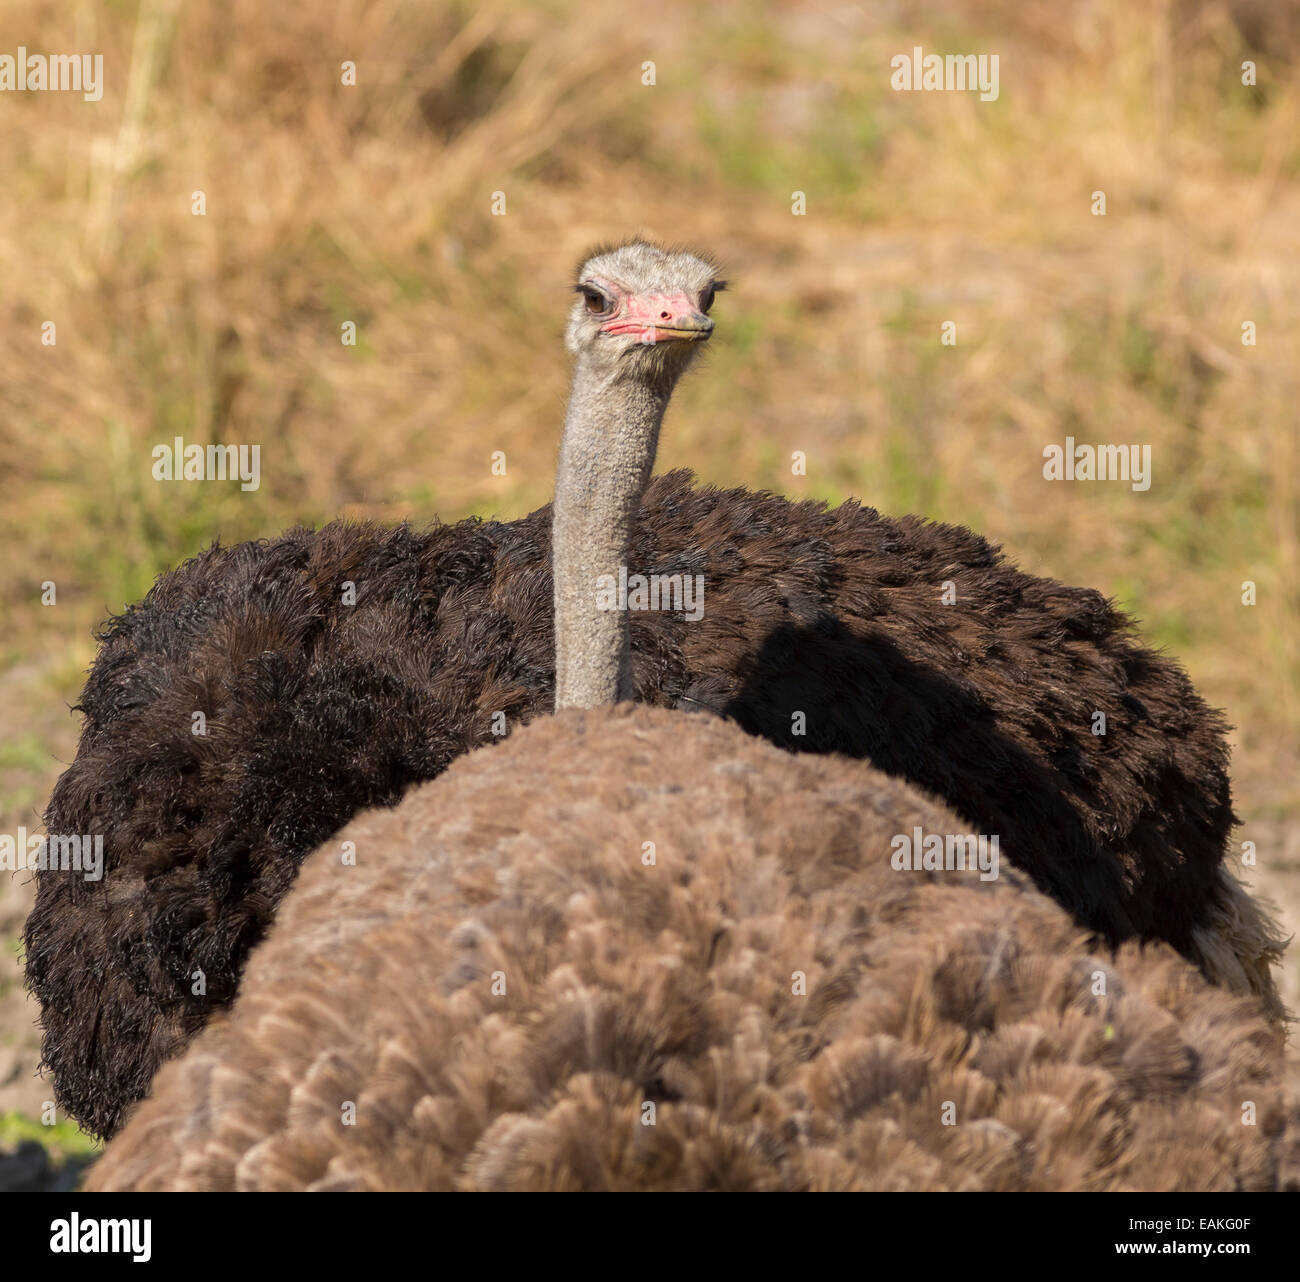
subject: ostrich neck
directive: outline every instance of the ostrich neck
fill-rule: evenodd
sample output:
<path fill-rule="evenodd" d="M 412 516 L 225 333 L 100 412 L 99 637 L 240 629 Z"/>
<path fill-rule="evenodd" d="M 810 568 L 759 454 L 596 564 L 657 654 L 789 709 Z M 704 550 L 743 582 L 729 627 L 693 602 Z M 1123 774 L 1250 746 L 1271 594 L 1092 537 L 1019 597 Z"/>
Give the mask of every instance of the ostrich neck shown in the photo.
<path fill-rule="evenodd" d="M 575 371 L 557 472 L 553 516 L 553 559 L 556 659 L 556 708 L 593 707 L 630 697 L 630 632 L 625 609 L 598 609 L 597 593 L 600 577 L 608 575 L 616 585 L 620 567 L 626 564 L 634 516 L 654 464 L 660 426 L 672 389 L 672 381 L 619 377 L 580 358 Z"/>

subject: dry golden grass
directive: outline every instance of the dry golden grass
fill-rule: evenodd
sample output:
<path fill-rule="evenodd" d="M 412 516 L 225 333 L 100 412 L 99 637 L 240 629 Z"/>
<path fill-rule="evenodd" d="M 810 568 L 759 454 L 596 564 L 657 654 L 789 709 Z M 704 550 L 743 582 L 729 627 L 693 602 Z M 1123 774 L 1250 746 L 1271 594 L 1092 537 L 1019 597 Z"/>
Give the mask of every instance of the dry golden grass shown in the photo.
<path fill-rule="evenodd" d="M 1297 406 L 1300 402 L 1300 22 L 1251 1 L 900 4 L 888 26 L 869 6 L 842 3 L 609 5 L 606 0 L 553 0 L 537 5 L 340 0 L 327 6 L 267 7 L 261 0 L 11 1 L 6 32 L 35 51 L 103 51 L 107 89 L 97 105 L 72 94 L 0 94 L 9 152 L 0 220 L 4 507 L 0 512 L 0 831 L 32 824 L 76 732 L 66 707 L 93 652 L 92 625 L 215 537 L 233 542 L 343 513 L 392 519 L 521 514 L 547 499 L 568 372 L 559 342 L 570 267 L 588 244 L 636 230 L 707 246 L 731 271 L 710 364 L 678 394 L 660 466 L 691 465 L 704 478 L 969 522 L 1030 568 L 1116 595 L 1238 725 L 1240 811 L 1277 863 L 1295 825 L 1300 662 Z M 262 489 L 152 481 L 151 448 L 174 438 L 261 444 Z M 1151 444 L 1152 489 L 1044 482 L 1041 449 L 1069 434 L 1082 441 Z M 998 53 L 1001 96 L 890 92 L 888 58 L 917 44 L 929 51 Z M 1259 61 L 1259 87 L 1239 83 L 1245 57 Z M 342 60 L 357 61 L 358 86 L 340 85 Z M 793 450 L 807 452 L 808 477 L 790 474 Z M 58 606 L 39 605 L 44 580 L 58 584 Z M 1258 583 L 1258 605 L 1240 604 L 1245 579 Z M 1092 191 L 1106 191 L 1108 215 L 1092 216 Z M 1244 320 L 1258 325 L 1258 346 L 1241 346 Z M 939 344 L 945 320 L 957 323 L 957 346 Z M 507 452 L 507 476 L 490 474 L 496 449 Z M 339 342 L 347 320 L 358 324 L 358 346 Z M 807 215 L 791 215 L 793 191 L 806 192 Z M 47 320 L 57 323 L 57 347 L 40 344 Z"/>

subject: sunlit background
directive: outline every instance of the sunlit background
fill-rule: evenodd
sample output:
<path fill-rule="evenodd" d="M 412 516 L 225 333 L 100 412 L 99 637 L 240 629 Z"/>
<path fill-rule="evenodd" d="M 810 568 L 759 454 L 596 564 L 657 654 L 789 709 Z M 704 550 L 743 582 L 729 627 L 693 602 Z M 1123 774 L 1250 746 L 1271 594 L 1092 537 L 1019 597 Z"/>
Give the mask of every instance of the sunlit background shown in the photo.
<path fill-rule="evenodd" d="M 212 540 L 238 541 L 345 514 L 393 520 L 521 515 L 548 500 L 568 373 L 560 338 L 572 267 L 587 246 L 636 231 L 705 248 L 723 261 L 730 279 L 706 365 L 680 388 L 665 431 L 659 466 L 690 466 L 704 479 L 971 524 L 1031 571 L 1098 588 L 1119 600 L 1233 720 L 1238 809 L 1260 861 L 1248 874 L 1300 924 L 1300 442 L 1300 9 L 1266 0 L 980 0 L 915 3 L 436 3 L 407 0 L 268 6 L 261 0 L 9 0 L 0 25 L 0 52 L 103 52 L 105 94 L 0 93 L 0 477 L 0 831 L 35 830 L 56 774 L 76 751 L 75 703 L 99 623 Z M 32 892 L 23 874 L 0 882 L 0 1146 L 41 1129 L 36 1010 L 22 992 L 19 937 Z M 1044 481 L 1042 449 L 1069 436 L 1090 444 L 1150 444 L 1152 487 Z M 154 481 L 152 449 L 174 439 L 261 445 L 261 486 Z M 999 96 L 891 90 L 890 57 L 923 51 L 999 55 Z M 1295 958 L 1284 981 L 1292 1002 L 1300 995 Z"/>

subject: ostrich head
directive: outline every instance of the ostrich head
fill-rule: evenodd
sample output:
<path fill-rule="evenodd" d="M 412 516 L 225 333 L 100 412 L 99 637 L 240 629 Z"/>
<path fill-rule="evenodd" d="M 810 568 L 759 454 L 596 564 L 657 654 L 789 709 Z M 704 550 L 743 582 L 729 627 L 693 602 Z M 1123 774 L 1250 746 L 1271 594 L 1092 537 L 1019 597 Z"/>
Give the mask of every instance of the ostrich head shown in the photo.
<path fill-rule="evenodd" d="M 612 377 L 637 379 L 666 378 L 670 384 L 683 373 L 715 327 L 708 314 L 717 292 L 724 286 L 714 265 L 689 251 L 670 251 L 639 240 L 595 252 L 581 264 L 574 289 L 577 297 L 567 326 L 566 345 L 579 361 L 607 371 Z"/>
<path fill-rule="evenodd" d="M 673 388 L 715 328 L 707 314 L 722 284 L 712 263 L 690 252 L 668 250 L 637 240 L 588 255 L 579 271 L 565 340 L 576 361 L 558 468 L 553 516 L 553 558 L 556 655 L 556 707 L 590 707 L 632 696 L 630 634 L 625 611 L 602 607 L 626 560 L 634 515 L 654 463 L 660 425 Z"/>

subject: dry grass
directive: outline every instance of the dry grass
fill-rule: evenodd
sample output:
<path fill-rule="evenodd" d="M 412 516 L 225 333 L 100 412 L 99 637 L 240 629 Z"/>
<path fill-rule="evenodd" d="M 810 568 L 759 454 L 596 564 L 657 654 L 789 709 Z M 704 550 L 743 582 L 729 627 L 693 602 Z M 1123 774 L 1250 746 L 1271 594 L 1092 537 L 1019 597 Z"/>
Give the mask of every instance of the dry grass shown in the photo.
<path fill-rule="evenodd" d="M 351 0 L 278 9 L 254 0 L 12 1 L 4 50 L 103 51 L 107 89 L 97 105 L 72 94 L 0 94 L 9 150 L 0 234 L 4 506 L 0 511 L 0 831 L 32 825 L 76 730 L 68 714 L 99 618 L 143 594 L 157 573 L 212 541 L 264 536 L 341 512 L 390 518 L 522 513 L 548 497 L 567 372 L 559 341 L 569 268 L 588 243 L 638 229 L 707 246 L 731 269 L 710 366 L 680 391 L 660 464 L 692 466 L 704 477 L 971 523 L 1034 569 L 1118 596 L 1237 723 L 1240 808 L 1277 893 L 1296 895 L 1277 870 L 1300 807 L 1295 768 L 1300 712 L 1300 556 L 1297 423 L 1300 385 L 1300 25 L 1266 4 L 1222 1 L 898 4 L 889 25 L 858 4 L 462 4 Z M 890 92 L 888 58 L 912 47 L 1000 54 L 1001 97 Z M 1151 444 L 1152 489 L 1044 482 L 1041 449 L 1069 434 L 1082 441 Z M 151 448 L 174 438 L 261 444 L 263 487 L 153 482 Z M 3 1006 L 0 1035 L 30 1041 L 31 1011 Z M 0 927 L 12 933 L 26 891 L 0 899 Z M 1259 87 L 1240 85 L 1242 58 L 1259 60 Z M 341 60 L 357 61 L 358 86 L 340 85 Z M 58 584 L 58 606 L 38 604 L 43 580 Z M 790 475 L 793 450 L 808 453 L 808 477 Z M 1258 605 L 1240 604 L 1244 579 L 1258 583 Z M 1258 325 L 1258 346 L 1241 346 L 1242 321 Z M 957 322 L 957 346 L 939 344 L 943 321 Z M 807 193 L 807 216 L 791 215 L 792 191 Z M 1107 192 L 1107 217 L 1089 212 L 1097 189 Z M 40 344 L 46 320 L 57 322 L 57 347 Z M 505 478 L 489 471 L 495 449 L 509 459 Z M 358 324 L 358 346 L 339 342 L 347 320 Z"/>

